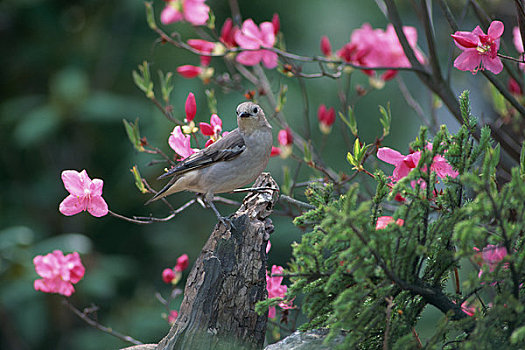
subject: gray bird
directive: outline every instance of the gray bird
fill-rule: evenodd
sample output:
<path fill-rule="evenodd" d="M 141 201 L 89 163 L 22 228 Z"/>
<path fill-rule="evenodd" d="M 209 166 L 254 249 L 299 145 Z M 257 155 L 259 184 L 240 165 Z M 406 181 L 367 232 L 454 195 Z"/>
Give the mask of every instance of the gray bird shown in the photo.
<path fill-rule="evenodd" d="M 238 127 L 211 145 L 191 155 L 163 174 L 158 179 L 171 177 L 170 181 L 152 198 L 146 204 L 175 193 L 185 190 L 203 194 L 206 202 L 212 209 L 220 221 L 226 225 L 227 219 L 221 216 L 212 201 L 214 194 L 219 193 L 230 192 L 254 181 L 266 167 L 270 157 L 273 141 L 272 128 L 266 119 L 261 107 L 251 102 L 244 102 L 239 105 L 236 110 Z"/>

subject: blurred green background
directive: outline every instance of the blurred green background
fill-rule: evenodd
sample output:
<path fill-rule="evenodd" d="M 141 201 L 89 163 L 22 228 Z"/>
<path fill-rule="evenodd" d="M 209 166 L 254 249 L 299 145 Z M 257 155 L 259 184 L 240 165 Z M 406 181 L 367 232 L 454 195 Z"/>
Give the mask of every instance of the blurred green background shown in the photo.
<path fill-rule="evenodd" d="M 140 226 L 108 216 L 98 219 L 84 213 L 66 218 L 58 212 L 58 204 L 68 195 L 59 176 L 64 169 L 87 170 L 90 177 L 104 179 L 104 196 L 111 210 L 124 215 L 165 216 L 168 210 L 160 204 L 143 205 L 148 198 L 137 191 L 129 170 L 135 164 L 156 189 L 162 186 L 155 179 L 165 165 L 146 166 L 152 158 L 134 151 L 125 134 L 121 119 L 140 119 L 141 133 L 153 144 L 168 152 L 167 138 L 173 127 L 133 83 L 131 72 L 144 60 L 149 61 L 154 79 L 158 70 L 173 71 L 181 64 L 198 64 L 198 56 L 156 42 L 157 36 L 147 27 L 142 1 L 73 1 L 5 0 L 0 5 L 1 68 L 0 103 L 0 337 L 1 349 L 106 349 L 122 347 L 126 344 L 83 323 L 62 305 L 62 297 L 34 291 L 33 282 L 37 277 L 32 262 L 33 256 L 46 254 L 56 249 L 79 252 L 86 267 L 85 277 L 77 286 L 71 302 L 80 308 L 98 304 L 97 318 L 102 324 L 146 342 L 157 342 L 170 328 L 161 316 L 165 309 L 153 296 L 157 291 L 166 296 L 171 289 L 161 281 L 162 269 L 174 266 L 177 257 L 186 252 L 193 264 L 216 221 L 212 211 L 194 205 L 169 223 Z M 387 22 L 373 1 L 239 1 L 243 18 L 252 18 L 259 24 L 278 12 L 288 51 L 317 56 L 321 35 L 328 35 L 335 51 L 348 41 L 351 31 L 366 22 L 385 29 Z M 390 101 L 393 117 L 391 133 L 384 143 L 407 153 L 407 142 L 415 138 L 421 122 L 403 99 L 395 82 L 389 82 L 385 87 L 360 98 L 355 107 L 361 139 L 370 143 L 380 134 L 378 105 Z M 324 143 L 322 154 L 327 164 L 338 172 L 353 173 L 345 158 L 348 147 L 342 136 L 343 125 L 338 121 L 330 137 L 323 139 L 317 127 L 316 108 L 322 103 L 340 109 L 337 90 L 341 82 L 327 79 L 307 80 L 312 141 L 317 147 Z M 198 79 L 188 80 L 176 75 L 172 101 L 175 116 L 183 120 L 185 99 L 189 91 L 194 92 L 197 100 L 197 121 L 210 121 L 204 88 L 215 89 L 224 130 L 235 128 L 234 107 L 245 99 L 240 92 L 225 93 L 212 84 L 204 87 Z M 271 238 L 270 265 L 286 265 L 291 253 L 290 243 L 300 239 L 301 231 L 292 225 L 291 218 L 274 216 L 276 231 Z M 296 130 L 304 134 L 304 103 L 298 80 L 289 79 L 273 71 L 268 73 L 275 93 L 283 83 L 288 85 L 288 101 L 283 112 Z M 413 95 L 427 111 L 431 96 L 411 73 L 401 73 Z M 271 159 L 268 169 L 280 184 L 283 180 L 283 170 L 286 166 L 293 176 L 298 162 L 277 158 Z M 219 29 L 230 13 L 227 1 L 208 0 Z M 448 26 L 437 17 L 438 44 L 449 48 Z M 166 29 L 180 31 L 184 39 L 197 38 L 193 28 L 185 23 L 176 23 Z M 456 92 L 472 86 L 474 79 L 470 74 L 458 75 Z M 416 25 L 417 21 L 408 4 L 400 1 L 406 25 Z M 302 166 L 298 174 L 298 181 L 321 176 Z M 486 106 L 484 91 L 479 86 L 480 94 L 472 94 L 477 109 Z M 189 192 L 169 198 L 175 207 L 193 197 Z M 445 110 L 440 110 L 437 117 L 454 129 L 454 124 Z M 363 74 L 355 73 L 352 82 L 368 87 L 368 81 Z M 512 14 L 506 6 L 498 6 L 499 18 Z M 218 204 L 220 212 L 231 213 L 235 208 Z M 154 5 L 157 15 L 165 3 L 155 0 Z M 215 59 L 212 64 L 220 74 L 223 65 Z M 441 50 L 443 60 L 447 60 L 448 50 Z M 464 25 L 469 30 L 474 27 L 473 21 Z M 171 305 L 177 310 L 181 297 Z M 225 195 L 240 201 L 241 195 Z M 305 199 L 299 189 L 294 196 Z M 419 44 L 425 51 L 425 44 L 420 38 Z"/>

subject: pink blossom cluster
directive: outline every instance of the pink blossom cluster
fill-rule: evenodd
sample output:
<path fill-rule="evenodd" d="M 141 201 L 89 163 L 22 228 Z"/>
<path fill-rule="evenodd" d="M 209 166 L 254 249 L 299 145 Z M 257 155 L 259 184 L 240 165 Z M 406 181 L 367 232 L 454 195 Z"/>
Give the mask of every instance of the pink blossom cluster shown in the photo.
<path fill-rule="evenodd" d="M 417 151 L 407 155 L 403 155 L 399 152 L 387 147 L 378 148 L 377 157 L 380 159 L 395 166 L 391 179 L 396 182 L 405 177 L 414 169 L 417 167 L 421 156 L 421 151 Z M 455 178 L 460 174 L 456 171 L 455 171 L 445 158 L 440 155 L 435 155 L 429 171 L 436 173 L 439 178 L 445 178 L 448 176 Z M 428 150 L 432 150 L 432 144 L 428 143 L 426 147 Z M 422 187 L 426 184 L 421 183 Z M 424 167 L 422 170 L 427 171 Z"/>
<path fill-rule="evenodd" d="M 194 94 L 190 92 L 186 100 L 185 109 L 186 116 L 185 121 L 186 125 L 180 126 L 176 126 L 173 130 L 168 139 L 168 144 L 176 153 L 180 157 L 176 160 L 183 160 L 197 151 L 191 147 L 191 134 L 193 134 L 199 130 L 195 125 L 194 119 L 196 115 L 196 103 Z M 216 141 L 221 137 L 226 136 L 226 131 L 221 134 L 222 128 L 222 121 L 217 114 L 213 114 L 210 119 L 210 123 L 201 122 L 199 125 L 201 133 L 209 138 L 205 144 L 205 148 Z"/>
<path fill-rule="evenodd" d="M 164 24 L 168 24 L 184 20 L 196 26 L 205 25 L 209 17 L 209 13 L 210 9 L 209 6 L 205 5 L 205 0 L 166 0 L 166 5 L 161 14 L 161 22 Z"/>
<path fill-rule="evenodd" d="M 34 281 L 34 290 L 50 293 L 57 293 L 69 297 L 75 290 L 73 285 L 79 282 L 84 277 L 85 269 L 80 259 L 78 252 L 74 252 L 65 256 L 61 250 L 56 250 L 44 256 L 38 255 L 33 260 L 36 272 L 43 279 L 38 279 Z"/>
<path fill-rule="evenodd" d="M 165 283 L 170 283 L 174 285 L 177 284 L 182 276 L 182 271 L 188 268 L 189 264 L 189 258 L 187 254 L 184 254 L 177 258 L 177 262 L 174 268 L 167 268 L 162 271 L 162 278 Z"/>
<path fill-rule="evenodd" d="M 272 48 L 276 42 L 276 36 L 280 28 L 279 16 L 275 13 L 271 22 L 262 22 L 259 26 L 251 19 L 244 20 L 241 29 L 233 25 L 233 21 L 229 18 L 225 21 L 222 27 L 219 42 L 212 42 L 200 39 L 190 39 L 187 43 L 191 48 L 202 53 L 200 57 L 201 66 L 187 65 L 179 66 L 176 71 L 182 76 L 186 78 L 192 78 L 199 77 L 205 82 L 209 81 L 214 72 L 212 68 L 208 68 L 211 61 L 211 54 L 216 53 L 224 53 L 226 49 L 230 49 L 238 47 L 246 50 L 239 53 L 236 57 L 236 61 L 244 65 L 253 66 L 262 63 L 267 69 L 274 69 L 277 65 L 278 57 L 276 53 L 267 49 Z"/>
<path fill-rule="evenodd" d="M 404 221 L 403 219 L 399 219 L 395 220 L 392 216 L 380 216 L 382 217 L 378 217 L 376 224 L 376 230 L 380 230 L 386 228 L 389 224 L 394 223 L 400 227 L 404 225 Z"/>
<path fill-rule="evenodd" d="M 293 140 L 293 136 L 290 128 L 288 127 L 284 129 L 281 129 L 278 133 L 278 139 L 279 147 L 272 146 L 271 156 L 275 156 L 280 155 L 284 159 L 291 155 L 292 151 Z"/>
<path fill-rule="evenodd" d="M 476 247 L 472 248 L 476 251 L 481 255 L 481 259 L 478 263 L 481 267 L 484 264 L 488 265 L 489 269 L 489 272 L 493 272 L 500 263 L 507 255 L 508 253 L 506 248 L 502 246 L 498 246 L 489 244 L 480 252 L 480 249 Z M 478 275 L 478 277 L 481 277 L 484 271 L 480 268 Z"/>
<path fill-rule="evenodd" d="M 480 70 L 486 69 L 498 75 L 502 71 L 503 67 L 501 60 L 497 55 L 500 44 L 500 38 L 504 31 L 504 26 L 502 22 L 498 21 L 493 21 L 489 27 L 486 35 L 478 25 L 472 32 L 462 31 L 457 31 L 452 36 L 457 47 L 463 51 L 454 62 L 454 67 L 460 70 L 466 71 L 470 71 L 475 74 Z"/>
<path fill-rule="evenodd" d="M 268 296 L 269 299 L 274 298 L 280 298 L 284 299 L 286 295 L 287 289 L 287 285 L 282 285 L 283 277 L 279 276 L 271 277 L 270 275 L 283 273 L 283 267 L 279 266 L 273 265 L 271 269 L 271 274 L 266 273 L 266 277 Z M 283 301 L 278 304 L 283 309 L 290 309 L 294 308 L 292 301 Z M 276 310 L 275 306 L 269 307 L 268 317 L 271 319 L 275 318 L 276 314 Z"/>
<path fill-rule="evenodd" d="M 370 24 L 366 23 L 361 26 L 363 27 L 354 30 L 351 35 L 349 42 L 336 52 L 336 56 L 349 63 L 360 66 L 373 68 L 380 67 L 412 67 L 406 56 L 392 24 L 389 24 L 385 30 L 379 29 L 373 29 Z M 417 32 L 414 27 L 404 26 L 403 31 L 419 62 L 424 64 L 426 60 L 423 54 L 417 47 Z M 327 37 L 321 38 L 321 50 L 325 56 L 332 57 L 333 55 L 330 43 Z M 398 72 L 394 69 L 390 69 L 381 75 L 381 80 L 385 81 L 393 78 Z M 364 69 L 363 72 L 370 76 L 375 76 L 374 71 Z"/>

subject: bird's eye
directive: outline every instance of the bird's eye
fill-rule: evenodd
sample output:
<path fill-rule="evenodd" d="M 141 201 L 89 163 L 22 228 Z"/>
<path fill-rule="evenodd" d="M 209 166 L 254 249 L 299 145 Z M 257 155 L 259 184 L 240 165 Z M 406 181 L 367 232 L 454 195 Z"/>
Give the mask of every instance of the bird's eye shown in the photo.
<path fill-rule="evenodd" d="M 254 114 L 258 113 L 258 108 L 256 107 L 253 108 L 253 113 L 256 113 Z"/>

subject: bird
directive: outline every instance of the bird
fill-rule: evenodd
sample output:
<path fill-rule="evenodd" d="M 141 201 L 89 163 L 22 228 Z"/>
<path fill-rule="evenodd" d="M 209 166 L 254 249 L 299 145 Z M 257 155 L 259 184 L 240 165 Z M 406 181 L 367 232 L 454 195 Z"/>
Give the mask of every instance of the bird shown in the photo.
<path fill-rule="evenodd" d="M 170 178 L 169 182 L 149 200 L 145 204 L 185 190 L 203 195 L 206 203 L 214 212 L 219 220 L 226 226 L 232 224 L 230 220 L 222 216 L 213 203 L 214 194 L 230 192 L 254 181 L 266 167 L 269 161 L 273 142 L 272 128 L 265 116 L 263 109 L 258 105 L 252 102 L 243 102 L 237 106 L 236 111 L 238 127 L 217 141 L 191 155 L 158 177 L 158 179 Z"/>

